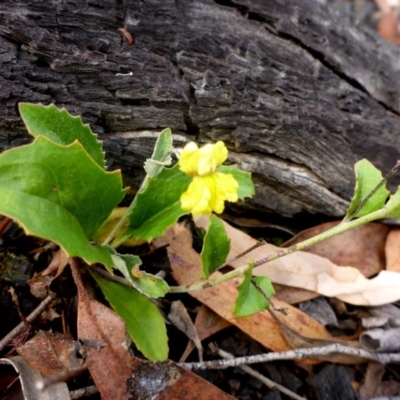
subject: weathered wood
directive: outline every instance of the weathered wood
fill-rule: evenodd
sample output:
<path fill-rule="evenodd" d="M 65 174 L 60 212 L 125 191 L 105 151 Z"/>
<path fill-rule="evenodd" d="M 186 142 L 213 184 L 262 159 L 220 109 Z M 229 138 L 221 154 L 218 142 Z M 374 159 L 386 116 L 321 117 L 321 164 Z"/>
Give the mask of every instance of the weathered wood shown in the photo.
<path fill-rule="evenodd" d="M 54 103 L 82 116 L 105 141 L 105 147 L 112 160 L 112 166 L 122 166 L 131 181 L 138 182 L 143 160 L 150 155 L 155 133 L 166 127 L 171 127 L 179 145 L 194 137 L 201 142 L 223 139 L 231 150 L 230 160 L 253 172 L 257 187 L 257 195 L 246 207 L 290 216 L 300 212 L 319 213 L 335 216 L 343 214 L 353 188 L 353 163 L 364 156 L 387 172 L 400 156 L 400 110 L 399 49 L 382 42 L 373 32 L 349 26 L 340 15 L 335 15 L 317 1 L 309 0 L 153 0 L 149 1 L 127 0 L 67 0 L 61 1 L 1 0 L 0 8 L 0 149 L 29 141 L 17 113 L 17 102 L 22 101 Z M 124 38 L 118 28 L 124 28 L 136 39 L 133 46 Z"/>

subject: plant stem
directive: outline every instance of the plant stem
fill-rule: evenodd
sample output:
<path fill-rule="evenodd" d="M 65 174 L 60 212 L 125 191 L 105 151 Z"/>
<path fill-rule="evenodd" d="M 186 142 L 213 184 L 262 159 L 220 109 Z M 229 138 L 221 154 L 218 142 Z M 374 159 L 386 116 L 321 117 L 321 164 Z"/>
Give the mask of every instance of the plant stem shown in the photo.
<path fill-rule="evenodd" d="M 383 218 L 386 210 L 382 209 L 354 220 L 343 222 L 331 229 L 307 240 L 284 249 L 281 249 L 276 252 L 254 262 L 253 265 L 255 267 L 287 255 L 296 251 L 300 251 L 334 236 L 372 221 Z M 251 266 L 246 264 L 214 279 L 196 282 L 191 285 L 170 287 L 170 293 L 179 293 L 195 291 L 209 288 L 221 283 L 237 277 L 243 277 L 244 272 Z"/>
<path fill-rule="evenodd" d="M 382 209 L 372 213 L 354 220 L 341 222 L 340 224 L 331 229 L 313 237 L 299 243 L 293 245 L 287 248 L 282 249 L 266 257 L 260 259 L 254 262 L 254 267 L 256 267 L 294 252 L 303 250 L 314 245 L 332 237 L 339 234 L 362 225 L 384 217 L 385 211 L 386 210 Z"/>
<path fill-rule="evenodd" d="M 239 277 L 243 277 L 243 275 L 250 266 L 248 265 L 244 265 L 229 272 L 225 274 L 221 275 L 214 279 L 210 280 L 203 280 L 194 283 L 190 285 L 178 286 L 170 287 L 170 293 L 184 293 L 189 292 L 206 289 L 217 285 L 228 280 L 233 279 Z"/>
<path fill-rule="evenodd" d="M 105 245 L 111 243 L 116 236 L 120 229 L 124 226 L 128 219 L 130 213 L 135 205 L 137 201 L 137 195 L 144 191 L 147 186 L 150 176 L 146 175 L 136 195 L 127 209 L 125 213 L 105 240 L 102 244 Z M 113 248 L 116 248 L 124 242 L 127 238 L 123 233 L 112 245 Z"/>
<path fill-rule="evenodd" d="M 340 224 L 331 229 L 316 236 L 294 245 L 287 248 L 281 249 L 276 252 L 254 262 L 252 267 L 256 267 L 294 252 L 303 250 L 311 246 L 321 242 L 329 238 L 362 225 L 385 217 L 385 208 L 354 220 L 341 222 Z M 189 285 L 170 287 L 170 293 L 184 293 L 206 289 L 235 278 L 242 277 L 250 266 L 248 263 L 214 279 L 208 280 L 202 280 Z M 116 227 L 119 229 L 125 222 L 128 217 L 130 211 L 135 203 L 135 198 L 132 202 L 126 213 L 121 219 Z M 127 239 L 123 236 L 113 243 L 113 247 L 117 247 Z M 139 191 L 143 191 L 147 184 L 148 177 L 146 176 Z M 112 233 L 118 231 L 115 227 L 113 231 L 104 243 L 109 243 L 112 239 Z"/>

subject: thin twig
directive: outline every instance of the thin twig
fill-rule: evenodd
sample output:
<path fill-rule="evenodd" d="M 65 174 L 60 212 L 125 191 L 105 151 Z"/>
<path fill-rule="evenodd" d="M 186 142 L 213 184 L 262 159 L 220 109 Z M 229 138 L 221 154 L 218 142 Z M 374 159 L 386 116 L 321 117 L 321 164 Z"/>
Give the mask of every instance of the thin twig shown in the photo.
<path fill-rule="evenodd" d="M 246 365 L 240 365 L 239 368 L 259 380 L 264 384 L 271 390 L 275 391 L 277 390 L 286 395 L 296 400 L 308 400 L 304 397 L 300 396 L 292 391 L 281 385 L 273 381 Z M 220 349 L 216 346 L 211 343 L 210 346 L 213 350 L 217 352 L 219 356 L 225 359 L 234 359 L 234 356 L 232 354 Z"/>
<path fill-rule="evenodd" d="M 237 260 L 254 250 L 266 244 L 266 240 L 262 240 L 256 243 L 256 244 L 245 250 L 228 261 L 227 261 L 219 267 L 216 269 L 219 270 L 233 262 Z"/>
<path fill-rule="evenodd" d="M 26 321 L 33 322 L 51 303 L 55 299 L 56 295 L 55 293 L 50 293 L 39 305 L 33 312 L 26 317 Z M 0 341 L 0 352 L 18 335 L 23 332 L 26 328 L 25 322 L 21 322 Z"/>
<path fill-rule="evenodd" d="M 306 348 L 297 349 L 284 352 L 272 352 L 258 355 L 242 357 L 226 360 L 219 360 L 200 362 L 186 363 L 182 363 L 179 365 L 189 370 L 202 369 L 218 369 L 230 367 L 237 367 L 241 365 L 268 362 L 279 360 L 288 360 L 310 358 L 320 358 L 324 356 L 328 356 L 334 354 L 344 354 L 363 359 L 376 361 L 383 364 L 400 362 L 400 353 L 380 353 L 372 352 L 359 348 L 354 348 L 339 344 L 333 344 L 322 347 Z"/>
<path fill-rule="evenodd" d="M 84 398 L 88 398 L 86 397 L 99 393 L 99 391 L 96 386 L 90 386 L 70 391 L 70 396 L 71 400 L 78 400 L 84 397 Z"/>
<path fill-rule="evenodd" d="M 400 166 L 400 160 L 398 160 L 396 164 L 385 176 L 367 196 L 359 203 L 357 207 L 345 220 L 345 221 L 349 221 L 353 219 L 357 214 L 365 205 L 372 196 L 386 183 L 389 178 L 399 170 Z"/>

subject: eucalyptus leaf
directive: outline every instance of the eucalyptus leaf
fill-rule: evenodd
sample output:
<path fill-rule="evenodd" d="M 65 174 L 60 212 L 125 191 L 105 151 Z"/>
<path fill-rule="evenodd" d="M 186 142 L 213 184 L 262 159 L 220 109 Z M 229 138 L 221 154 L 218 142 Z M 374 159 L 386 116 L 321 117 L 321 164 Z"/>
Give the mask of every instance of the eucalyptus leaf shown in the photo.
<path fill-rule="evenodd" d="M 153 361 L 159 361 L 167 359 L 168 355 L 168 339 L 164 320 L 156 305 L 150 300 L 132 288 L 127 286 L 104 278 L 90 269 L 89 271 L 99 286 L 107 300 L 118 315 L 125 321 L 128 333 L 138 349 L 149 359 Z"/>
<path fill-rule="evenodd" d="M 255 193 L 255 189 L 254 184 L 251 177 L 251 173 L 239 170 L 237 166 L 235 165 L 226 166 L 222 165 L 222 166 L 218 167 L 216 171 L 221 172 L 227 174 L 231 174 L 239 184 L 238 195 L 239 199 L 243 199 L 247 197 L 252 197 Z"/>
<path fill-rule="evenodd" d="M 269 308 L 270 304 L 268 299 L 275 294 L 270 278 L 264 277 L 254 277 L 253 280 L 256 285 L 253 284 L 252 279 L 252 266 L 250 263 L 250 267 L 245 271 L 243 281 L 238 287 L 238 296 L 235 303 L 233 312 L 236 317 L 246 317 Z"/>
<path fill-rule="evenodd" d="M 209 225 L 203 242 L 203 246 L 201 254 L 201 258 L 203 273 L 203 277 L 206 278 L 224 264 L 229 253 L 230 249 L 230 240 L 227 234 L 224 226 L 221 220 L 213 214 L 209 220 Z"/>
<path fill-rule="evenodd" d="M 354 194 L 346 215 L 345 220 L 352 216 L 353 217 L 361 217 L 369 214 L 382 208 L 389 194 L 389 192 L 383 184 L 366 202 L 358 212 L 354 215 L 354 213 L 362 202 L 377 186 L 383 179 L 382 173 L 366 159 L 362 159 L 355 164 L 354 169 L 355 167 L 356 182 Z"/>
<path fill-rule="evenodd" d="M 187 214 L 187 211 L 182 210 L 180 200 L 181 195 L 187 188 L 192 179 L 179 170 L 179 166 L 176 165 L 172 168 L 164 168 L 160 174 L 154 178 L 149 180 L 148 184 L 144 190 L 136 195 L 136 202 L 129 216 L 130 222 L 125 233 L 127 237 L 132 236 L 136 239 L 142 239 L 149 241 L 156 237 L 162 236 L 166 229 L 174 223 L 183 215 Z"/>
<path fill-rule="evenodd" d="M 68 145 L 77 140 L 81 143 L 88 153 L 99 166 L 105 168 L 104 152 L 102 150 L 102 144 L 93 133 L 88 125 L 84 125 L 80 117 L 71 116 L 66 109 L 59 109 L 53 104 L 46 106 L 41 104 L 19 103 L 19 110 L 22 118 L 30 134 L 35 137 L 39 135 L 45 136 L 55 143 L 63 145 Z"/>
<path fill-rule="evenodd" d="M 172 134 L 170 129 L 164 129 L 159 136 L 156 142 L 154 150 L 151 159 L 146 160 L 144 168 L 147 174 L 150 178 L 154 178 L 162 171 L 163 167 L 171 164 L 172 160 L 171 156 L 173 149 L 173 145 Z"/>

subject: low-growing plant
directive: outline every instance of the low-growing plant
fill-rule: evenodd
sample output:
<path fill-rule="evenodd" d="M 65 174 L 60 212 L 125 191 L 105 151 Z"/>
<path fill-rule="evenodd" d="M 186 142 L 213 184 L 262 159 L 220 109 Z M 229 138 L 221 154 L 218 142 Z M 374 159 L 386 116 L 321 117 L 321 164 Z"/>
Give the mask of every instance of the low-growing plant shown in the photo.
<path fill-rule="evenodd" d="M 228 157 L 228 151 L 223 142 L 208 144 L 200 148 L 192 141 L 185 145 L 176 164 L 172 166 L 173 143 L 171 131 L 167 128 L 160 133 L 151 158 L 146 161 L 144 167 L 146 175 L 140 188 L 129 207 L 117 208 L 126 194 L 120 171 L 107 171 L 102 145 L 87 125 L 83 124 L 80 118 L 71 116 L 65 109 L 59 110 L 53 105 L 48 106 L 20 103 L 19 110 L 29 133 L 35 138 L 32 143 L 5 151 L 0 156 L 0 213 L 16 221 L 27 233 L 56 243 L 70 257 L 79 257 L 89 266 L 95 264 L 102 264 L 110 275 L 116 270 L 125 278 L 125 284 L 110 279 L 90 268 L 90 272 L 116 313 L 125 320 L 128 332 L 138 349 L 150 360 L 162 360 L 168 357 L 167 335 L 163 317 L 151 299 L 162 297 L 168 293 L 198 290 L 237 277 L 242 278 L 233 312 L 239 317 L 247 316 L 268 308 L 274 291 L 270 280 L 266 277 L 252 277 L 252 269 L 261 264 L 312 245 L 334 235 L 368 222 L 384 218 L 400 218 L 400 190 L 390 197 L 381 174 L 368 160 L 361 160 L 355 165 L 357 181 L 355 192 L 345 219 L 336 227 L 317 236 L 215 278 L 210 278 L 211 274 L 223 266 L 230 250 L 230 242 L 222 222 L 211 213 L 222 213 L 226 201 L 235 202 L 255 195 L 250 173 L 239 170 L 235 165 L 223 166 Z M 201 256 L 203 273 L 202 280 L 188 287 L 170 286 L 161 278 L 140 270 L 141 260 L 137 255 L 119 254 L 117 250 L 120 245 L 148 242 L 164 234 L 165 230 L 186 214 L 200 215 L 211 214 L 209 225 L 203 241 Z"/>

